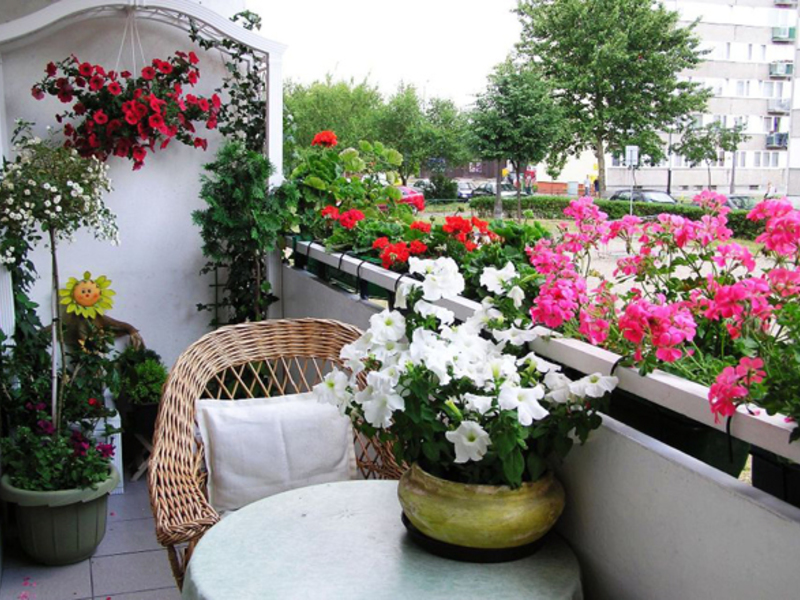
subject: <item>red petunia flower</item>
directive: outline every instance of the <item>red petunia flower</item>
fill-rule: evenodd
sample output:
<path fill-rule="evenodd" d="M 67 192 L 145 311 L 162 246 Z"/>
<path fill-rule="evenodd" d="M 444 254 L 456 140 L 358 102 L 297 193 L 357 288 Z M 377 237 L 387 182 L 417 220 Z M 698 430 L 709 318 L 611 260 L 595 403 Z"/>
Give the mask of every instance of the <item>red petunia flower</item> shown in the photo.
<path fill-rule="evenodd" d="M 100 65 L 94 65 L 93 69 L 95 73 L 105 77 L 106 74 L 105 69 Z"/>
<path fill-rule="evenodd" d="M 195 70 L 187 72 L 187 78 L 188 82 L 192 85 L 196 84 L 199 79 L 199 73 Z"/>
<path fill-rule="evenodd" d="M 45 95 L 43 91 L 38 86 L 34 86 L 31 91 L 32 96 L 36 99 L 39 100 L 43 99 Z"/>
<path fill-rule="evenodd" d="M 102 109 L 96 111 L 93 115 L 93 119 L 97 124 L 102 125 L 106 124 L 108 121 L 108 117 Z"/>
<path fill-rule="evenodd" d="M 190 51 L 188 55 L 189 60 L 191 64 L 198 64 L 199 60 L 196 54 L 192 51 Z"/>
<path fill-rule="evenodd" d="M 209 103 L 207 99 L 203 98 L 199 98 L 198 101 L 198 105 L 200 109 L 204 112 L 207 112 L 209 109 Z"/>
<path fill-rule="evenodd" d="M 76 115 L 80 116 L 86 113 L 86 109 L 84 105 L 82 103 L 78 102 L 73 107 L 73 111 L 74 111 Z"/>
<path fill-rule="evenodd" d="M 131 72 L 126 70 L 123 70 L 120 74 L 121 77 L 126 79 L 131 77 Z"/>
<path fill-rule="evenodd" d="M 78 70 L 81 75 L 85 77 L 89 77 L 93 74 L 93 69 L 91 63 L 85 62 L 80 64 Z"/>
<path fill-rule="evenodd" d="M 116 96 L 122 93 L 122 89 L 120 85 L 120 84 L 115 81 L 113 81 L 107 86 L 107 90 L 113 95 Z"/>
<path fill-rule="evenodd" d="M 92 91 L 97 91 L 101 90 L 104 86 L 105 80 L 101 75 L 95 75 L 90 78 L 89 86 Z"/>
<path fill-rule="evenodd" d="M 336 136 L 334 132 L 329 130 L 325 130 L 320 132 L 315 135 L 312 141 L 312 146 L 333 147 L 337 145 L 338 141 Z"/>
<path fill-rule="evenodd" d="M 139 145 L 133 147 L 132 152 L 132 156 L 136 162 L 143 162 L 145 158 L 147 153 L 146 149 Z"/>
<path fill-rule="evenodd" d="M 172 65 L 166 61 L 157 61 L 159 62 L 153 61 L 159 71 L 164 74 L 170 74 L 173 69 Z"/>
<path fill-rule="evenodd" d="M 201 138 L 197 137 L 194 141 L 194 147 L 201 147 L 204 149 L 202 150 L 207 150 L 207 146 L 208 144 L 206 139 Z"/>
<path fill-rule="evenodd" d="M 145 80 L 151 80 L 155 77 L 156 73 L 155 69 L 150 66 L 142 68 L 141 75 Z"/>
<path fill-rule="evenodd" d="M 212 105 L 215 109 L 219 109 L 221 106 L 221 100 L 219 96 L 215 93 L 211 96 Z"/>
<path fill-rule="evenodd" d="M 159 114 L 154 114 L 149 117 L 148 123 L 151 128 L 160 130 L 164 125 L 164 121 L 163 117 Z"/>
<path fill-rule="evenodd" d="M 55 76 L 57 72 L 57 68 L 54 62 L 49 62 L 46 67 L 46 73 L 48 77 L 53 77 Z"/>

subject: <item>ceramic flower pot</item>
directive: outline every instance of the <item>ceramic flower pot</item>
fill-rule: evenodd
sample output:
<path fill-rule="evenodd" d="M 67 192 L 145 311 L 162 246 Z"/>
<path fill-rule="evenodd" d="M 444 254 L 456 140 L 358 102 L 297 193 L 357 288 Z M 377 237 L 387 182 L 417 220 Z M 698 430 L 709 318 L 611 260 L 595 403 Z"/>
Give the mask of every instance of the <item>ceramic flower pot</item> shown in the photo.
<path fill-rule="evenodd" d="M 554 525 L 564 509 L 565 494 L 562 486 L 550 472 L 534 483 L 525 483 L 516 491 L 506 486 L 472 485 L 453 482 L 431 476 L 415 463 L 401 478 L 398 488 L 398 496 L 405 516 L 418 531 L 429 538 L 455 546 L 485 550 L 504 550 L 530 546 L 544 536 Z"/>
<path fill-rule="evenodd" d="M 38 491 L 24 490 L 11 485 L 8 474 L 0 478 L 0 498 L 17 505 L 16 511 L 18 531 L 23 550 L 33 559 L 46 565 L 64 565 L 79 562 L 92 556 L 106 533 L 107 497 L 118 484 L 120 475 L 112 466 L 108 479 L 95 488 L 48 491 Z"/>

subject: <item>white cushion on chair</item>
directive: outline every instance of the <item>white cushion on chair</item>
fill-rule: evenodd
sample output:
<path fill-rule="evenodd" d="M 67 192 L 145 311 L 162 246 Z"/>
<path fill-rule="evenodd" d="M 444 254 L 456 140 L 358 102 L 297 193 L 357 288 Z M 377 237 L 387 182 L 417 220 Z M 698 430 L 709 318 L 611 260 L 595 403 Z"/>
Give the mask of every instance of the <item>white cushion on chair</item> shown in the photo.
<path fill-rule="evenodd" d="M 356 462 L 352 427 L 349 419 L 340 415 L 335 406 L 318 403 L 310 393 L 232 401 L 203 399 L 197 401 L 197 422 L 204 446 L 208 478 L 209 502 L 220 514 L 237 509 L 265 497 L 288 490 L 309 485 L 352 479 L 356 477 Z"/>

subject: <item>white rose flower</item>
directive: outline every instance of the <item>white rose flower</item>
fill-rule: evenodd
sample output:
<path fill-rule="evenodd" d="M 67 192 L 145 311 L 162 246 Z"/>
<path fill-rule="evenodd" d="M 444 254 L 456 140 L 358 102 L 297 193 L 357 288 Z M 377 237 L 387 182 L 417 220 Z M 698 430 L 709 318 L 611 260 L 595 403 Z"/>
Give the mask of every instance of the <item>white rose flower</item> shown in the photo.
<path fill-rule="evenodd" d="M 318 402 L 331 404 L 338 407 L 343 414 L 352 397 L 352 395 L 348 389 L 349 384 L 348 377 L 341 371 L 337 369 L 329 373 L 323 378 L 322 382 L 315 386 L 312 390 Z"/>
<path fill-rule="evenodd" d="M 470 410 L 477 412 L 482 415 L 486 413 L 492 406 L 493 399 L 491 396 L 479 395 L 468 393 L 463 396 L 466 407 Z"/>
<path fill-rule="evenodd" d="M 372 316 L 370 319 L 370 329 L 373 344 L 382 344 L 388 341 L 398 341 L 405 335 L 405 318 L 397 311 L 384 310 L 380 313 Z"/>
<path fill-rule="evenodd" d="M 500 294 L 504 293 L 504 285 L 519 275 L 510 260 L 502 269 L 497 269 L 493 267 L 486 267 L 480 277 L 480 284 L 495 294 Z"/>
<path fill-rule="evenodd" d="M 570 384 L 570 392 L 575 395 L 581 397 L 588 396 L 594 398 L 599 398 L 612 391 L 618 384 L 618 378 L 615 376 L 604 376 L 599 373 L 593 373 L 585 377 Z"/>
<path fill-rule="evenodd" d="M 446 439 L 454 444 L 456 456 L 454 463 L 465 463 L 471 460 L 476 462 L 481 460 L 486 453 L 491 443 L 489 435 L 477 422 L 471 421 L 463 421 L 455 431 L 449 431 L 445 433 Z"/>
<path fill-rule="evenodd" d="M 498 403 L 501 408 L 507 410 L 517 410 L 519 423 L 524 426 L 530 426 L 534 420 L 540 420 L 549 415 L 548 411 L 537 402 L 544 397 L 544 390 L 541 385 L 533 388 L 521 388 L 509 385 L 502 385 L 498 399 Z"/>

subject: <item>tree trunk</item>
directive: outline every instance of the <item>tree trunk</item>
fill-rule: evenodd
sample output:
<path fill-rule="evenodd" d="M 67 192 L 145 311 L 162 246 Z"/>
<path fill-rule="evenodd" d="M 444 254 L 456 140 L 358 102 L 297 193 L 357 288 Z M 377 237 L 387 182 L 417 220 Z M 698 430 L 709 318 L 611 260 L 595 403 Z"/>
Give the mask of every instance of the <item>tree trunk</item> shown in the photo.
<path fill-rule="evenodd" d="M 736 157 L 737 159 L 736 150 L 733 153 L 733 161 L 731 171 L 731 176 L 729 194 L 731 195 L 735 194 L 735 185 L 736 163 Z"/>
<path fill-rule="evenodd" d="M 519 162 L 515 167 L 516 174 L 517 190 L 517 221 L 520 222 L 522 221 L 521 196 L 520 164 Z"/>
<path fill-rule="evenodd" d="M 712 185 L 711 170 L 711 165 L 710 161 L 707 161 L 708 184 L 708 189 L 710 190 Z"/>
<path fill-rule="evenodd" d="M 59 312 L 59 291 L 60 285 L 58 272 L 57 251 L 57 241 L 55 231 L 50 227 L 49 234 L 51 249 L 52 281 L 52 312 L 51 335 L 52 350 L 51 357 L 51 416 L 56 430 L 60 432 L 61 416 L 61 407 L 64 390 L 65 381 L 58 383 L 58 366 L 57 351 L 60 355 L 62 369 L 65 365 L 65 354 L 63 328 Z"/>
<path fill-rule="evenodd" d="M 501 219 L 503 216 L 503 206 L 501 194 L 502 174 L 501 162 L 498 158 L 497 163 L 496 186 L 496 194 L 493 214 L 495 219 Z"/>
<path fill-rule="evenodd" d="M 255 307 L 254 313 L 256 321 L 264 320 L 264 315 L 262 314 L 261 299 L 262 273 L 262 262 L 264 258 L 260 253 L 256 253 L 256 272 Z"/>
<path fill-rule="evenodd" d="M 595 154 L 598 168 L 599 194 L 599 198 L 605 197 L 606 193 L 605 159 L 604 152 L 604 142 L 602 138 L 598 136 L 597 141 L 596 139 Z"/>

